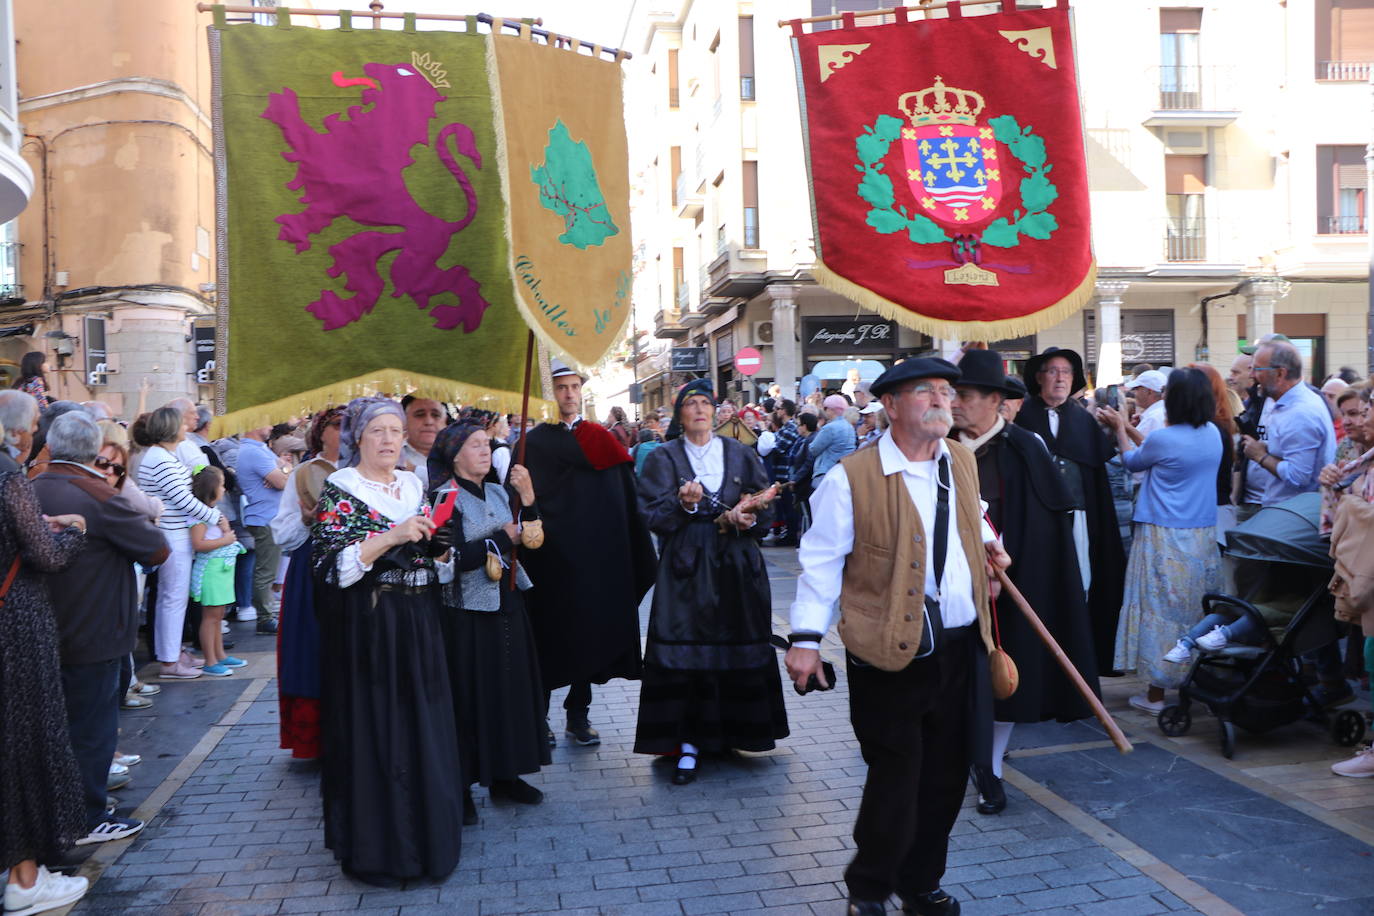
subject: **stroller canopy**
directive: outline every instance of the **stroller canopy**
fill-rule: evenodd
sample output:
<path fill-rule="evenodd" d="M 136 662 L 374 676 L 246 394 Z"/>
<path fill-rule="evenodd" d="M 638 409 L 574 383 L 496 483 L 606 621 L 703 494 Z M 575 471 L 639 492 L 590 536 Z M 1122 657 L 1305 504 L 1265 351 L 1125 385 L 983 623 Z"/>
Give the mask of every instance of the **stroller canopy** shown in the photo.
<path fill-rule="evenodd" d="M 1329 540 L 1319 534 L 1321 498 L 1319 493 L 1313 492 L 1297 496 L 1276 505 L 1262 508 L 1250 520 L 1226 532 L 1226 555 L 1236 558 L 1297 564 L 1328 569 L 1334 567 L 1329 552 Z"/>

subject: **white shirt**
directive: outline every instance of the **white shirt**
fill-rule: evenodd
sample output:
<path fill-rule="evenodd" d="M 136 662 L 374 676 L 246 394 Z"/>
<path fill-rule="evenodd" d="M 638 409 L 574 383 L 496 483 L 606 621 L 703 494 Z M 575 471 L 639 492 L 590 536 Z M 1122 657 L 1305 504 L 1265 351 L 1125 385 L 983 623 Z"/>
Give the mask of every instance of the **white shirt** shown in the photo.
<path fill-rule="evenodd" d="M 197 444 L 188 438 L 184 438 L 177 445 L 175 452 L 177 459 L 194 475 L 199 469 L 209 465 L 209 459 Z"/>
<path fill-rule="evenodd" d="M 412 471 L 419 479 L 424 488 L 428 488 L 428 459 L 426 455 L 421 453 L 407 442 L 402 445 L 401 458 L 401 464 L 408 464 L 412 465 Z"/>
<path fill-rule="evenodd" d="M 394 485 L 383 484 L 364 478 L 355 466 L 337 470 L 327 480 L 358 499 L 396 525 L 421 512 L 424 501 L 424 487 L 414 472 L 396 470 Z M 360 553 L 362 541 L 348 545 L 340 552 L 336 562 L 340 588 L 345 588 L 359 581 L 373 567 L 362 563 Z M 452 559 L 447 563 L 436 562 L 439 582 L 449 582 L 453 580 L 454 568 Z"/>
<path fill-rule="evenodd" d="M 683 442 L 685 453 L 696 479 L 707 492 L 714 493 L 718 492 L 724 480 L 724 447 L 720 437 L 713 435 L 704 449 L 696 446 L 684 437 Z"/>
<path fill-rule="evenodd" d="M 1166 425 L 1167 418 L 1164 401 L 1162 399 L 1152 404 L 1143 411 L 1137 429 L 1143 436 Z"/>
<path fill-rule="evenodd" d="M 802 538 L 798 555 L 802 569 L 790 615 L 792 631 L 827 633 L 837 618 L 845 562 L 854 549 L 854 526 L 852 492 L 844 465 L 838 464 L 827 473 L 811 499 L 813 523 Z M 890 436 L 882 436 L 877 445 L 883 475 L 901 473 L 908 492 L 923 523 L 927 525 L 925 594 L 936 595 L 934 537 L 928 532 L 936 515 L 937 457 L 950 454 L 944 439 L 939 441 L 936 459 L 909 462 Z M 942 585 L 941 616 L 946 629 L 975 623 L 977 615 L 973 597 L 973 579 L 957 528 L 957 494 L 951 467 L 948 545 Z M 984 519 L 981 526 L 983 542 L 995 541 L 995 535 Z M 802 648 L 818 648 L 816 643 L 797 642 Z"/>
<path fill-rule="evenodd" d="M 775 449 L 776 443 L 776 438 L 774 432 L 766 429 L 760 432 L 758 437 L 757 448 L 758 454 L 762 457 L 766 457 Z"/>

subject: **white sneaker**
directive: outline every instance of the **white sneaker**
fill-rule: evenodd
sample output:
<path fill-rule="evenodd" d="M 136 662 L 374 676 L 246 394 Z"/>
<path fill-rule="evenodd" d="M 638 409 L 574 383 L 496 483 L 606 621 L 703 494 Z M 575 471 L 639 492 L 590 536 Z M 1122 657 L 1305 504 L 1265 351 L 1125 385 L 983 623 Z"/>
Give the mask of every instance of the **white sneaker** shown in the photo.
<path fill-rule="evenodd" d="M 1169 650 L 1163 657 L 1166 662 L 1181 664 L 1189 662 L 1191 655 L 1191 648 L 1180 639 L 1174 647 Z"/>
<path fill-rule="evenodd" d="M 111 777 L 122 776 L 129 774 L 129 766 L 116 762 L 112 762 L 110 766 L 108 775 Z"/>
<path fill-rule="evenodd" d="M 13 883 L 7 884 L 4 896 L 4 916 L 29 916 L 68 905 L 80 899 L 90 887 L 86 877 L 70 877 L 49 872 L 44 866 L 39 866 L 36 880 L 32 888 L 24 889 Z"/>
<path fill-rule="evenodd" d="M 144 822 L 135 819 L 112 816 L 107 816 L 105 820 L 92 829 L 86 836 L 76 840 L 75 845 L 79 846 L 124 839 L 140 832 L 145 827 Z M 8 912 L 4 916 L 11 916 Z"/>
<path fill-rule="evenodd" d="M 1368 746 L 1356 752 L 1355 756 L 1348 760 L 1337 763 L 1331 766 L 1332 772 L 1338 775 L 1356 778 L 1369 778 L 1374 777 L 1374 746 Z"/>
<path fill-rule="evenodd" d="M 1199 648 L 1205 651 L 1218 651 L 1225 648 L 1228 644 L 1229 640 L 1226 634 L 1221 626 L 1216 626 L 1211 632 L 1200 637 L 1196 641 Z"/>
<path fill-rule="evenodd" d="M 1155 701 L 1149 700 L 1145 694 L 1130 696 L 1129 703 L 1132 707 L 1151 714 L 1156 714 L 1163 710 L 1166 704 L 1163 700 Z"/>
<path fill-rule="evenodd" d="M 223 620 L 221 622 L 221 634 L 230 634 L 230 628 L 227 621 Z"/>
<path fill-rule="evenodd" d="M 235 620 L 239 622 L 252 622 L 258 620 L 258 613 L 256 609 L 251 606 L 236 608 L 235 615 Z"/>

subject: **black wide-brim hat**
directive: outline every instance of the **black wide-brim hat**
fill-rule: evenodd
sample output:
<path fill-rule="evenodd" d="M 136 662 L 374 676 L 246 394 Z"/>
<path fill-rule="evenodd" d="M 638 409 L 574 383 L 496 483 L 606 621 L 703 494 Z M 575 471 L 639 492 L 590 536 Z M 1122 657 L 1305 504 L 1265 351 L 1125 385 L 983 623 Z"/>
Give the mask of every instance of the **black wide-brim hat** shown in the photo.
<path fill-rule="evenodd" d="M 985 349 L 973 349 L 965 352 L 958 365 L 960 376 L 957 383 L 960 386 L 970 386 L 1007 395 L 1013 394 L 1013 390 L 1008 385 L 1002 356 L 998 351 Z"/>
<path fill-rule="evenodd" d="M 878 398 L 900 384 L 911 381 L 928 378 L 942 378 L 954 384 L 960 379 L 961 373 L 958 367 L 944 359 L 933 357 L 921 357 L 906 360 L 885 370 L 869 387 L 869 393 L 874 398 Z"/>
<path fill-rule="evenodd" d="M 1049 347 L 1040 354 L 1029 359 L 1023 369 L 1022 377 L 1031 396 L 1039 395 L 1040 386 L 1036 376 L 1047 360 L 1056 356 L 1066 359 L 1072 367 L 1074 375 L 1070 394 L 1075 393 L 1086 387 L 1087 383 L 1082 357 L 1077 352 L 1067 348 Z"/>

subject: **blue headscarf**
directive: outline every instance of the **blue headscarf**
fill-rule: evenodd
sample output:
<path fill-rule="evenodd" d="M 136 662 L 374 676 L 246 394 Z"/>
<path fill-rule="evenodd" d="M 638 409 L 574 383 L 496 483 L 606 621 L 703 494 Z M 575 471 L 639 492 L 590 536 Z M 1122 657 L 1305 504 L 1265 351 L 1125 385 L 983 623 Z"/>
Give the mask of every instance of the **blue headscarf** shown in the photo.
<path fill-rule="evenodd" d="M 377 417 L 390 414 L 399 418 L 404 426 L 406 419 L 404 411 L 398 403 L 387 398 L 379 397 L 360 397 L 353 400 L 344 408 L 341 429 L 341 467 L 356 467 L 360 461 L 360 452 L 358 443 L 366 427 Z"/>
<path fill-rule="evenodd" d="M 695 395 L 705 395 L 714 405 L 715 401 L 713 386 L 709 378 L 698 378 L 687 382 L 680 390 L 675 401 L 673 417 L 668 429 L 665 434 L 665 440 L 670 441 L 682 435 L 682 427 L 678 416 L 683 405 L 688 398 Z"/>

